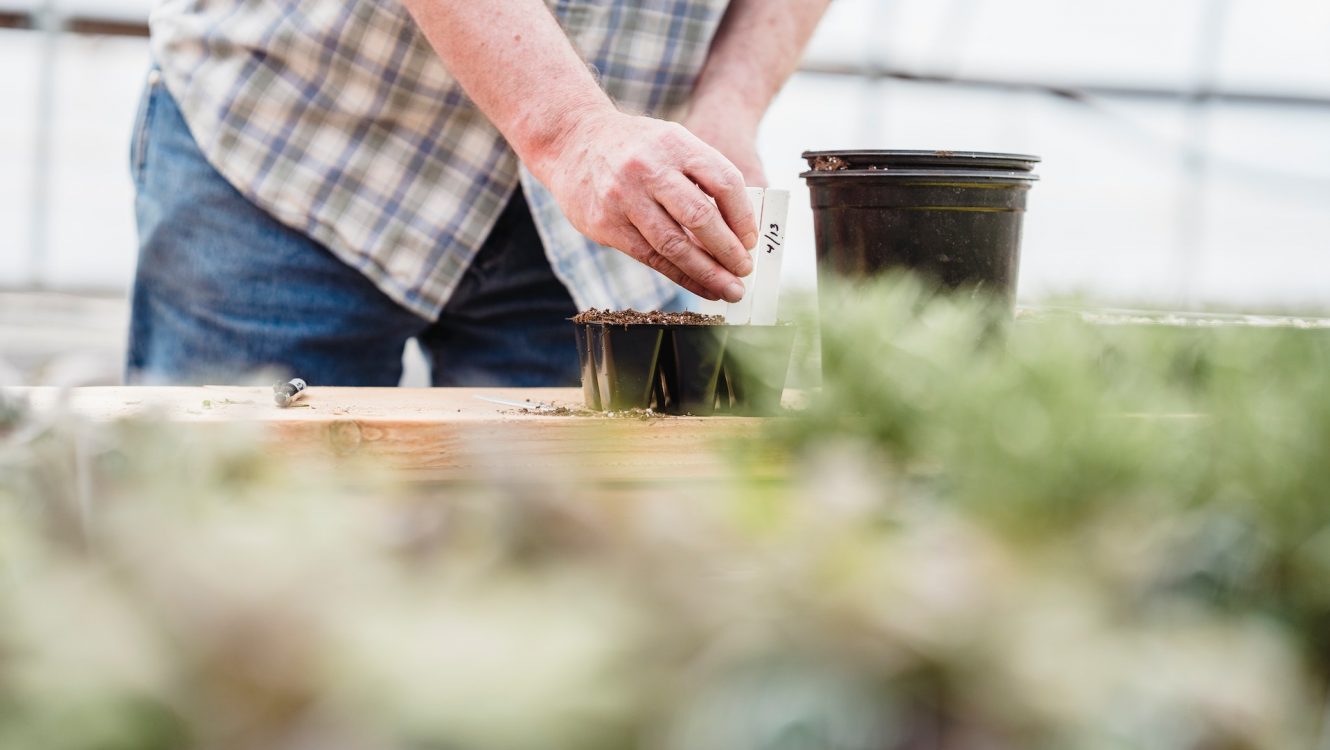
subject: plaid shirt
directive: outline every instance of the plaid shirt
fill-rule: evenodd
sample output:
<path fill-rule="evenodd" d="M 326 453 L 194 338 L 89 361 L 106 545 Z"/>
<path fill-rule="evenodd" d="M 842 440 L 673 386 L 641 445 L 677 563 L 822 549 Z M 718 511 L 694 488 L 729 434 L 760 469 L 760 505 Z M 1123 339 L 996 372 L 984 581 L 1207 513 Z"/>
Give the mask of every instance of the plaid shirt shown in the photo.
<path fill-rule="evenodd" d="M 404 8 L 394 0 L 161 0 L 151 16 L 153 54 L 199 145 L 214 166 L 244 195 L 286 224 L 314 238 L 364 274 L 393 299 L 427 318 L 436 318 L 515 189 L 523 188 L 552 267 L 580 307 L 656 309 L 681 290 L 624 254 L 588 241 L 570 225 L 548 191 L 531 176 L 493 125 L 479 112 L 437 57 Z M 728 0 L 547 0 L 574 46 L 592 67 L 604 89 L 625 111 L 661 117 L 677 116 L 688 100 Z"/>

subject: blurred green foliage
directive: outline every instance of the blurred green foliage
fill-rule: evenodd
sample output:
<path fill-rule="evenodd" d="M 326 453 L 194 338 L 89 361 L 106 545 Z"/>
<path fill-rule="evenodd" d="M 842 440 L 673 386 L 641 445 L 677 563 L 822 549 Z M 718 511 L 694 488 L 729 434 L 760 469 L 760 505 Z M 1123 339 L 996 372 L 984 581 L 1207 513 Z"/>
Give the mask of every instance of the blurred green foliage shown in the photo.
<path fill-rule="evenodd" d="M 12 408 L 0 436 L 0 748 L 334 748 L 754 750 L 1265 749 L 1316 748 L 1330 682 L 1330 477 L 1330 402 L 1320 392 L 1330 365 L 1330 336 L 1318 330 L 1091 325 L 1074 316 L 1026 317 L 1011 325 L 982 302 L 934 296 L 908 279 L 834 293 L 822 319 L 824 385 L 797 416 L 773 420 L 763 448 L 786 455 L 787 479 L 777 482 L 738 445 L 731 481 L 642 486 L 632 493 L 515 471 L 477 483 L 407 484 L 372 466 L 311 467 L 275 461 L 248 432 L 201 432 L 148 423 L 100 425 Z"/>

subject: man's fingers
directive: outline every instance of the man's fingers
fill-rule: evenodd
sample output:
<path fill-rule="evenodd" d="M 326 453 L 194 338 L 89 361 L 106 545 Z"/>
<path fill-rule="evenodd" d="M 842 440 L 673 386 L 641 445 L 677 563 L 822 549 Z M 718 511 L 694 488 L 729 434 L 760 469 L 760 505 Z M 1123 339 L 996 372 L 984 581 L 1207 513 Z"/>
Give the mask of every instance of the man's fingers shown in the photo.
<path fill-rule="evenodd" d="M 647 265 L 668 278 L 678 285 L 698 296 L 709 301 L 714 301 L 720 299 L 719 295 L 707 289 L 697 282 L 690 278 L 680 269 L 671 262 L 653 251 L 646 261 Z"/>
<path fill-rule="evenodd" d="M 712 301 L 719 299 L 719 295 L 711 291 L 686 275 L 679 267 L 659 254 L 634 226 L 628 225 L 617 234 L 614 246 L 665 276 L 678 285 L 703 298 Z"/>
<path fill-rule="evenodd" d="M 570 174 L 555 174 L 564 184 L 555 194 L 574 225 L 589 237 L 603 239 L 699 296 L 738 303 L 746 292 L 741 279 L 753 273 L 754 259 L 748 250 L 757 243 L 757 217 L 745 190 L 743 175 L 727 158 L 680 126 L 644 117 L 624 117 L 618 145 L 607 141 L 602 154 L 600 139 L 588 144 L 592 156 L 573 163 Z"/>
<path fill-rule="evenodd" d="M 752 257 L 726 222 L 720 210 L 704 192 L 681 174 L 675 174 L 656 188 L 656 198 L 677 223 L 694 236 L 703 248 L 707 251 L 727 270 L 739 277 L 746 277 L 753 269 Z"/>
<path fill-rule="evenodd" d="M 705 165 L 695 167 L 687 172 L 688 178 L 695 182 L 704 192 L 713 198 L 726 224 L 745 249 L 751 249 L 756 246 L 758 238 L 757 225 L 758 219 L 747 196 L 743 175 L 718 152 L 714 152 L 716 156 Z"/>
<path fill-rule="evenodd" d="M 736 302 L 743 298 L 744 288 L 738 277 L 725 269 L 707 252 L 693 242 L 678 223 L 658 203 L 643 204 L 628 216 L 644 238 L 663 260 L 676 267 L 711 294 L 731 302 Z"/>

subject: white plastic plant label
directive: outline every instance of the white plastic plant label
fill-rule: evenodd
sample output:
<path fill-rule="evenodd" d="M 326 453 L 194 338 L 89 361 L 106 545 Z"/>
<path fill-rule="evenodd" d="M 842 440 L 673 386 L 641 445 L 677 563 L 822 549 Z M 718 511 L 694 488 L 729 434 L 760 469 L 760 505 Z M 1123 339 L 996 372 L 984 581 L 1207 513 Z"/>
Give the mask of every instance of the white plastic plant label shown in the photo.
<path fill-rule="evenodd" d="M 742 280 L 746 291 L 744 296 L 740 302 L 727 304 L 725 312 L 725 319 L 727 324 L 736 325 L 747 325 L 750 321 L 754 288 L 757 281 L 757 261 L 755 248 L 754 271 Z M 754 215 L 760 222 L 766 190 L 762 188 L 748 187 L 746 191 L 753 209 Z M 761 247 L 760 241 L 758 247 Z"/>
<path fill-rule="evenodd" d="M 790 196 L 787 190 L 765 189 L 759 225 L 759 240 L 755 252 L 755 272 L 747 295 L 751 300 L 751 311 L 749 323 L 753 325 L 776 325 L 781 282 L 786 225 Z"/>
<path fill-rule="evenodd" d="M 723 316 L 727 313 L 728 304 L 723 299 L 719 300 L 709 300 L 698 297 L 692 297 L 696 301 L 692 304 L 688 308 L 703 315 L 714 315 Z"/>

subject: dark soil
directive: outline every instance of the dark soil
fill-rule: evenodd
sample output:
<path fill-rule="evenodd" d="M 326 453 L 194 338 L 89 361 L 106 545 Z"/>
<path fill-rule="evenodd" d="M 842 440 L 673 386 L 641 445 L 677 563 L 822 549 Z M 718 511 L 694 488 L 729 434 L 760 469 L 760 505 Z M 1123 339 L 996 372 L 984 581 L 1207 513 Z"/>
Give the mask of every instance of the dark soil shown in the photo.
<path fill-rule="evenodd" d="M 670 325 L 703 326 L 724 325 L 724 317 L 719 315 L 708 315 L 692 312 L 641 312 L 631 309 L 623 311 L 603 311 L 594 308 L 577 314 L 571 321 L 577 324 L 591 324 L 595 323 L 617 325 Z"/>
<path fill-rule="evenodd" d="M 849 169 L 850 165 L 846 160 L 840 157 L 832 155 L 833 156 L 819 156 L 814 160 L 813 167 L 814 171 L 837 171 Z"/>

